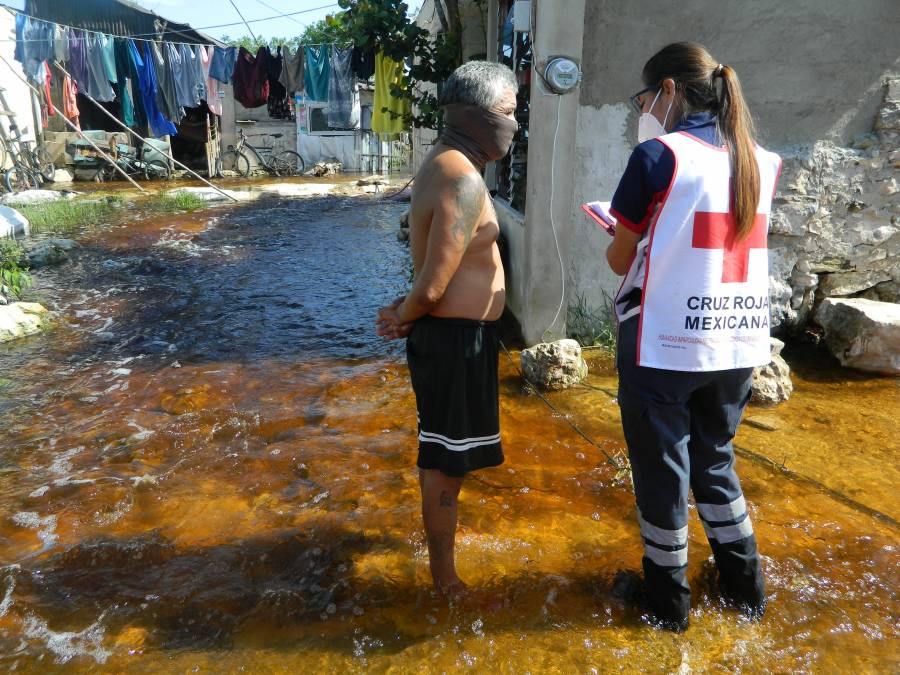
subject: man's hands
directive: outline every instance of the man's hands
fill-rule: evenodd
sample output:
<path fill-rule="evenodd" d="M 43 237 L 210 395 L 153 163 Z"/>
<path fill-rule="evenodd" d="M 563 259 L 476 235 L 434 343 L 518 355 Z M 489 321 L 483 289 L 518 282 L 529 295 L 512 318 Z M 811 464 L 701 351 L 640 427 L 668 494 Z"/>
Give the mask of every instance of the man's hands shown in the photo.
<path fill-rule="evenodd" d="M 402 323 L 398 312 L 398 308 L 405 298 L 405 296 L 400 296 L 394 300 L 391 304 L 383 308 L 378 311 L 378 318 L 376 322 L 376 334 L 387 339 L 398 339 L 407 337 L 411 330 L 413 323 Z"/>

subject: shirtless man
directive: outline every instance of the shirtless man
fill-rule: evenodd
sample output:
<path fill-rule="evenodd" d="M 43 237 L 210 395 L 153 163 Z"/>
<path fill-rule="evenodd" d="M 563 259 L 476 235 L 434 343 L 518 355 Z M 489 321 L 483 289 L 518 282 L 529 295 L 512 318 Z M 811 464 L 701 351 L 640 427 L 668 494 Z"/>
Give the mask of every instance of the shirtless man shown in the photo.
<path fill-rule="evenodd" d="M 501 64 L 471 61 L 458 68 L 444 84 L 441 100 L 445 129 L 416 176 L 410 211 L 410 245 L 415 271 L 414 282 L 409 294 L 379 311 L 377 333 L 388 338 L 407 338 L 407 357 L 419 417 L 419 472 L 423 516 L 432 577 L 439 593 L 452 599 L 465 589 L 455 570 L 454 548 L 457 519 L 457 498 L 466 472 L 503 463 L 499 429 L 498 380 L 498 325 L 505 303 L 504 273 L 497 245 L 499 227 L 482 174 L 486 162 L 505 157 L 517 128 L 515 117 L 517 85 L 513 73 Z"/>

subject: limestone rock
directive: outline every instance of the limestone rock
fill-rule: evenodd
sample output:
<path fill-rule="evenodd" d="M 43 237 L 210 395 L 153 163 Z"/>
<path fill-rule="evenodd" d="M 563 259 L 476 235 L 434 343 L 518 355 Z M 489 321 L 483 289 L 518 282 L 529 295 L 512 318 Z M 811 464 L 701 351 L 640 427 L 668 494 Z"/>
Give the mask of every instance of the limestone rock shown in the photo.
<path fill-rule="evenodd" d="M 520 357 L 522 369 L 525 377 L 529 382 L 542 386 L 543 388 L 556 390 L 568 388 L 580 382 L 588 374 L 588 367 L 582 355 L 581 347 L 577 341 L 570 339 L 565 339 L 554 342 L 541 343 L 522 351 Z"/>
<path fill-rule="evenodd" d="M 58 265 L 68 260 L 68 252 L 77 246 L 75 241 L 68 239 L 47 239 L 40 242 L 27 252 L 29 267 L 36 268 Z"/>
<path fill-rule="evenodd" d="M 39 332 L 43 315 L 47 313 L 46 308 L 36 303 L 17 302 L 6 305 L 0 306 L 0 342 L 12 340 Z"/>
<path fill-rule="evenodd" d="M 826 298 L 818 308 L 815 318 L 825 331 L 825 342 L 832 354 L 845 366 L 871 371 L 892 374 L 900 374 L 900 305 L 858 298 L 850 299 L 834 299 Z"/>
<path fill-rule="evenodd" d="M 883 282 L 891 281 L 892 277 L 890 273 L 884 270 L 870 269 L 871 270 L 859 271 L 840 272 L 829 274 L 823 274 L 819 281 L 819 290 L 827 297 L 842 297 L 852 295 L 869 289 Z"/>
<path fill-rule="evenodd" d="M 339 162 L 317 162 L 308 173 L 315 176 L 320 177 L 334 175 L 342 171 L 342 164 Z"/>
<path fill-rule="evenodd" d="M 33 189 L 14 193 L 4 194 L 0 199 L 4 204 L 11 205 L 24 205 L 41 204 L 54 201 L 73 198 L 78 194 L 72 191 Z"/>
<path fill-rule="evenodd" d="M 0 238 L 5 237 L 14 237 L 28 235 L 30 231 L 29 222 L 20 212 L 6 205 L 0 205 Z"/>
<path fill-rule="evenodd" d="M 74 176 L 70 171 L 66 169 L 60 168 L 55 171 L 53 179 L 53 183 L 70 183 L 74 181 Z"/>
<path fill-rule="evenodd" d="M 377 175 L 373 175 L 371 176 L 365 177 L 357 181 L 357 186 L 364 187 L 362 186 L 379 185 L 386 185 L 387 181 L 385 177 Z"/>
<path fill-rule="evenodd" d="M 763 405 L 775 405 L 788 399 L 793 391 L 793 385 L 790 376 L 790 368 L 786 362 L 780 354 L 784 346 L 783 342 L 775 338 L 770 338 L 771 360 L 769 364 L 754 369 L 752 377 L 751 394 L 751 401 Z"/>

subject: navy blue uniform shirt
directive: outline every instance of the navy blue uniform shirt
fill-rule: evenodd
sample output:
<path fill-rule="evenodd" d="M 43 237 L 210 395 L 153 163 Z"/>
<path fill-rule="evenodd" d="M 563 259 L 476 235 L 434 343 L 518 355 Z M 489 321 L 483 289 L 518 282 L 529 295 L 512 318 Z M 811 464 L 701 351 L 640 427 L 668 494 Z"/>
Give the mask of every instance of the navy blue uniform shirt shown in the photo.
<path fill-rule="evenodd" d="M 659 202 L 667 191 L 675 170 L 675 160 L 672 151 L 656 138 L 635 146 L 612 200 L 611 211 L 619 224 L 639 234 L 645 232 Z M 722 142 L 718 135 L 715 115 L 707 111 L 688 115 L 678 122 L 671 132 L 684 131 L 711 145 L 721 146 Z"/>

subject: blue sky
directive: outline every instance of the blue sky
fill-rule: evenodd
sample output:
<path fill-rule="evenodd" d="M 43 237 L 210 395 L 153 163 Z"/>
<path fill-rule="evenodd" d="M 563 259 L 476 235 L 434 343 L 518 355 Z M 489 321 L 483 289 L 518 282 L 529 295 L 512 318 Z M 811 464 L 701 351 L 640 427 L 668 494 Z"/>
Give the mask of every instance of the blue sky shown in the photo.
<path fill-rule="evenodd" d="M 322 19 L 341 10 L 336 0 L 233 0 L 241 13 L 250 23 L 250 27 L 257 36 L 290 38 L 301 33 L 306 25 Z M 241 18 L 229 0 L 133 0 L 143 7 L 171 20 L 188 23 L 193 27 L 215 38 L 221 38 L 226 35 L 235 39 L 248 34 L 246 26 L 241 23 Z M 4 0 L 5 4 L 21 10 L 24 6 L 24 0 Z M 422 0 L 406 0 L 414 15 Z M 282 14 L 292 14 L 297 12 L 305 13 L 264 21 L 253 21 Z M 205 27 L 232 23 L 237 25 L 209 28 Z M 65 0 L 75 2 L 79 0 Z"/>

